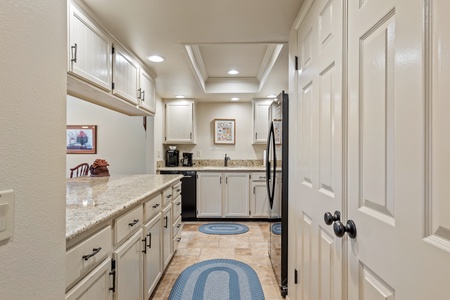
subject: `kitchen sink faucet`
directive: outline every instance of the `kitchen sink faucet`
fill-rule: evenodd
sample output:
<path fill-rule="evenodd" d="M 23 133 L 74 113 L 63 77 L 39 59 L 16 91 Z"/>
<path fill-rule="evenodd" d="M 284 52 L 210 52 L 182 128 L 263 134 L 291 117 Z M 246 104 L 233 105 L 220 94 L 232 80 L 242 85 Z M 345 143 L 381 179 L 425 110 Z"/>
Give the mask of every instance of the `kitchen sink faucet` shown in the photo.
<path fill-rule="evenodd" d="M 226 155 L 228 154 L 225 154 L 224 161 L 224 166 L 227 167 L 228 162 L 231 158 Z"/>

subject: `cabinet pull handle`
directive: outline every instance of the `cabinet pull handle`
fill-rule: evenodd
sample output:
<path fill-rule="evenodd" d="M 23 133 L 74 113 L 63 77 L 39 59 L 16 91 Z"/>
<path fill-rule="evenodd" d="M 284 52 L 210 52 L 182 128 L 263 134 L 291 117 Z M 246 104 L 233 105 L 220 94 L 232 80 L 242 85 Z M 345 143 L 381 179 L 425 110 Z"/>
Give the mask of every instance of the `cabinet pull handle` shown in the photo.
<path fill-rule="evenodd" d="M 253 187 L 253 194 L 255 194 L 255 187 Z"/>
<path fill-rule="evenodd" d="M 142 92 L 140 87 L 138 90 L 138 93 L 137 98 L 140 99 L 141 99 Z"/>
<path fill-rule="evenodd" d="M 142 238 L 142 242 L 144 242 L 144 250 L 141 251 L 145 254 L 147 254 L 147 240 L 146 236 L 143 240 Z"/>
<path fill-rule="evenodd" d="M 72 57 L 71 61 L 75 63 L 77 63 L 77 43 L 74 43 L 74 46 L 71 46 L 72 53 Z"/>
<path fill-rule="evenodd" d="M 112 274 L 113 278 L 113 286 L 110 288 L 108 289 L 111 290 L 114 294 L 115 292 L 115 285 L 116 273 L 115 269 L 113 270 L 109 273 L 110 277 Z"/>
<path fill-rule="evenodd" d="M 171 198 L 172 196 L 172 194 L 171 194 L 167 196 L 167 198 Z"/>
<path fill-rule="evenodd" d="M 152 237 L 151 233 L 148 233 L 147 235 L 149 238 L 149 243 L 147 247 L 150 248 L 151 248 L 152 242 Z"/>
<path fill-rule="evenodd" d="M 145 101 L 145 90 L 143 90 L 142 93 L 142 101 Z"/>
<path fill-rule="evenodd" d="M 179 224 L 178 223 L 177 228 L 180 228 L 181 226 L 181 224 Z"/>
<path fill-rule="evenodd" d="M 177 242 L 180 242 L 181 241 L 181 237 L 179 238 L 177 238 Z"/>
<path fill-rule="evenodd" d="M 132 220 L 134 221 L 128 224 L 128 225 L 132 227 L 132 226 L 136 225 L 139 221 L 139 219 L 134 219 L 136 220 Z"/>
<path fill-rule="evenodd" d="M 175 190 L 178 192 L 179 192 L 182 190 L 180 189 Z"/>
<path fill-rule="evenodd" d="M 156 204 L 151 207 L 156 208 L 160 205 L 160 204 Z"/>
<path fill-rule="evenodd" d="M 82 258 L 86 261 L 91 257 L 92 257 L 101 251 L 102 248 L 100 247 L 96 248 L 93 248 L 92 253 L 87 255 L 83 255 Z"/>
<path fill-rule="evenodd" d="M 226 185 L 228 182 L 228 177 L 226 177 Z"/>
<path fill-rule="evenodd" d="M 257 131 L 255 134 L 255 140 L 257 140 Z"/>
<path fill-rule="evenodd" d="M 181 204 L 181 202 L 179 202 L 178 201 L 177 206 L 180 206 Z"/>
<path fill-rule="evenodd" d="M 165 223 L 164 227 L 167 228 L 168 224 L 168 216 L 167 216 L 163 219 L 165 219 Z"/>
<path fill-rule="evenodd" d="M 190 134 L 190 139 L 192 139 L 192 131 Z"/>
<path fill-rule="evenodd" d="M 222 177 L 220 177 L 220 183 L 221 185 L 221 181 Z"/>

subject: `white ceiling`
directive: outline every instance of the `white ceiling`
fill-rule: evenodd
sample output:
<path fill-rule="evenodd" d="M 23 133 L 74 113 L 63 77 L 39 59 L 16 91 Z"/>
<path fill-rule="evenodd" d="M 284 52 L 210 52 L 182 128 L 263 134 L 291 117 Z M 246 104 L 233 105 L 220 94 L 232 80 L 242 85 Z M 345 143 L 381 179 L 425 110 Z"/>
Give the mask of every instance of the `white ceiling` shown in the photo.
<path fill-rule="evenodd" d="M 83 0 L 108 30 L 120 41 L 131 50 L 157 74 L 157 93 L 164 99 L 173 99 L 177 95 L 183 95 L 188 98 L 211 102 L 230 101 L 230 97 L 239 97 L 241 101 L 249 101 L 254 98 L 264 98 L 271 94 L 276 94 L 288 88 L 288 49 L 287 45 L 290 29 L 304 0 Z M 148 61 L 145 57 L 156 54 L 166 57 L 166 62 L 156 63 Z M 229 69 L 236 69 L 241 72 L 237 75 L 227 75 Z"/>

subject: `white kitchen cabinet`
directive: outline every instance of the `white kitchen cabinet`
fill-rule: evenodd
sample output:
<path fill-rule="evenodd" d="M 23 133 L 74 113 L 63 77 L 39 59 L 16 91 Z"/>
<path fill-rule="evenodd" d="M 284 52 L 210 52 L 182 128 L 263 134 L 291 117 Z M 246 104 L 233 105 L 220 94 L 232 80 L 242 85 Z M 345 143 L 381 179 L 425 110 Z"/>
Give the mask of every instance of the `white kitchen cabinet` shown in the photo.
<path fill-rule="evenodd" d="M 138 90 L 139 86 L 139 64 L 131 57 L 129 53 L 118 45 L 114 45 L 113 52 L 113 94 L 136 105 L 139 105 Z"/>
<path fill-rule="evenodd" d="M 208 217 L 222 217 L 222 173 L 210 172 L 197 172 L 197 218 Z"/>
<path fill-rule="evenodd" d="M 116 280 L 115 284 L 116 286 L 114 295 L 114 299 L 117 300 L 143 299 L 143 255 L 142 251 L 143 247 L 143 229 L 141 228 L 133 235 L 128 239 L 117 249 L 113 253 L 113 257 L 115 261 Z"/>
<path fill-rule="evenodd" d="M 154 78 L 147 72 L 142 69 L 141 68 L 139 76 L 139 82 L 138 97 L 140 100 L 140 107 L 152 113 L 156 113 L 156 84 Z"/>
<path fill-rule="evenodd" d="M 172 203 L 170 202 L 162 211 L 162 238 L 163 242 L 162 249 L 163 247 L 162 253 L 162 257 L 163 269 L 165 269 L 170 261 L 172 257 L 173 253 L 172 227 Z"/>
<path fill-rule="evenodd" d="M 149 299 L 158 282 L 161 277 L 162 273 L 161 254 L 161 215 L 159 212 L 154 218 L 145 225 L 144 236 L 145 243 L 144 244 L 145 249 L 143 253 L 144 253 L 144 293 L 145 299 Z"/>
<path fill-rule="evenodd" d="M 270 206 L 267 192 L 266 177 L 265 173 L 252 173 L 251 194 L 251 199 L 250 203 L 251 211 L 251 216 L 261 218 L 268 218 L 270 211 Z"/>
<path fill-rule="evenodd" d="M 88 300 L 92 299 L 101 300 L 109 300 L 113 299 L 113 292 L 111 282 L 111 276 L 110 272 L 111 268 L 111 259 L 109 257 L 105 260 L 96 268 L 86 276 L 76 285 L 72 289 L 66 293 L 65 300 Z"/>
<path fill-rule="evenodd" d="M 195 144 L 195 102 L 190 100 L 175 100 L 173 101 L 165 101 L 165 143 L 168 144 Z"/>
<path fill-rule="evenodd" d="M 250 185 L 249 174 L 247 173 L 235 172 L 237 173 L 224 173 L 224 180 L 223 184 L 224 194 L 223 202 L 224 206 L 224 217 L 248 217 L 250 212 L 249 205 L 249 189 Z"/>
<path fill-rule="evenodd" d="M 236 172 L 235 173 L 229 172 L 222 173 L 212 172 L 198 172 L 197 187 L 197 204 L 198 212 L 197 217 L 249 217 L 249 188 L 250 186 L 248 173 Z"/>
<path fill-rule="evenodd" d="M 111 91 L 112 77 L 111 79 L 112 47 L 112 39 L 90 18 L 85 14 L 73 3 L 69 1 L 69 19 L 68 21 L 69 31 L 68 43 L 69 41 L 68 66 L 68 72 L 105 90 Z"/>
<path fill-rule="evenodd" d="M 274 101 L 270 100 L 253 100 L 252 113 L 253 111 L 253 144 L 263 144 L 267 143 L 268 132 L 269 122 L 269 110 L 270 104 Z"/>

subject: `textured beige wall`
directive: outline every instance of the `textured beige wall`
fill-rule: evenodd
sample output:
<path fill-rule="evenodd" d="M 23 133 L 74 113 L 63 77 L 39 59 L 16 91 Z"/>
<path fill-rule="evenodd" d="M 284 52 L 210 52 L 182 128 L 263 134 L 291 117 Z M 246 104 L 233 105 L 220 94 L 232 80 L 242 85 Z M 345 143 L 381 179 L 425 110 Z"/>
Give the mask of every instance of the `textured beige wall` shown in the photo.
<path fill-rule="evenodd" d="M 15 204 L 13 238 L 0 242 L 0 299 L 8 300 L 33 299 L 64 299 L 65 255 L 65 134 L 66 96 L 66 1 L 56 0 L 6 0 L 0 2 L 0 166 L 0 190 L 13 189 L 15 194 Z"/>

